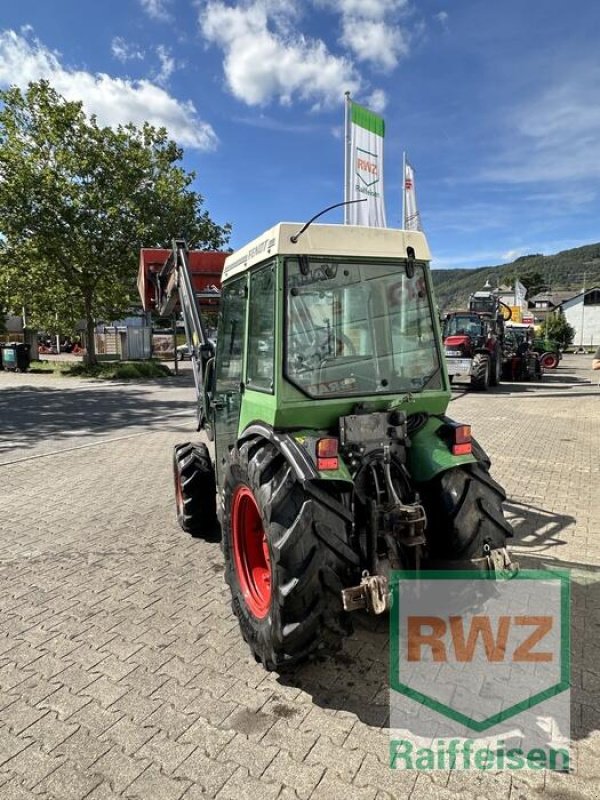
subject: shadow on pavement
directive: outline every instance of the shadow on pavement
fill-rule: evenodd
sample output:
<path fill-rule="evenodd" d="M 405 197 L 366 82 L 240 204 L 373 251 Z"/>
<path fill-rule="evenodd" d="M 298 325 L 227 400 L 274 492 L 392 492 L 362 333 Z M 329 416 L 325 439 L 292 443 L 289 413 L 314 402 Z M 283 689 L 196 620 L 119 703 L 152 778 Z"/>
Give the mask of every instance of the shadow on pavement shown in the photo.
<path fill-rule="evenodd" d="M 560 535 L 565 529 L 577 522 L 576 517 L 566 514 L 560 514 L 546 510 L 540 507 L 508 499 L 503 505 L 514 532 L 514 538 L 512 543 L 521 547 L 538 547 L 543 546 L 544 548 L 559 547 L 568 543 Z"/>
<path fill-rule="evenodd" d="M 189 400 L 169 400 L 152 396 L 147 389 L 139 388 L 100 387 L 79 389 L 70 387 L 66 390 L 43 387 L 24 386 L 16 388 L 3 388 L 0 392 L 0 457 L 30 448 L 47 438 L 57 442 L 83 437 L 98 437 L 107 433 L 122 431 L 141 426 L 151 429 L 159 424 L 160 418 L 185 411 L 193 412 L 193 390 L 189 394 Z"/>

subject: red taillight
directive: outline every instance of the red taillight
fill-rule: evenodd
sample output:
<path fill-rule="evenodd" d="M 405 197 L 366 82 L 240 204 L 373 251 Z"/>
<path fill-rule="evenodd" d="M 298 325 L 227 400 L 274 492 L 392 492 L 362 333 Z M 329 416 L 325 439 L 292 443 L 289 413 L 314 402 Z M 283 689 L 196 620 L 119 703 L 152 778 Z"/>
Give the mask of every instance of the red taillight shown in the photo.
<path fill-rule="evenodd" d="M 337 470 L 339 465 L 338 454 L 338 439 L 331 437 L 327 437 L 318 440 L 316 445 L 317 469 L 321 471 L 333 470 Z"/>
<path fill-rule="evenodd" d="M 451 449 L 453 455 L 466 455 L 471 454 L 472 450 L 471 433 L 471 425 L 458 425 L 452 427 L 452 438 Z"/>
<path fill-rule="evenodd" d="M 452 445 L 452 455 L 467 455 L 472 453 L 472 447 L 471 443 L 466 443 L 462 444 Z"/>

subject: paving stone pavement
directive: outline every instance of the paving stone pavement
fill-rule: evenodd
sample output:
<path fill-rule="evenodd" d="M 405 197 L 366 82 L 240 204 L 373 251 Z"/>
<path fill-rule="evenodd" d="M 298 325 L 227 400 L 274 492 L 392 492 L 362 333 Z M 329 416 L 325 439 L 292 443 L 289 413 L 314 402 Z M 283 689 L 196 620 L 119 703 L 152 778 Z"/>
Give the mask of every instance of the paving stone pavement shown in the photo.
<path fill-rule="evenodd" d="M 565 565 L 573 569 L 573 739 L 579 765 L 574 775 L 489 773 L 401 773 L 388 769 L 387 622 L 356 616 L 356 630 L 339 656 L 325 663 L 304 665 L 287 675 L 265 672 L 249 654 L 230 611 L 219 545 L 188 538 L 176 526 L 171 473 L 171 445 L 193 437 L 193 389 L 189 372 L 162 383 L 116 384 L 0 372 L 0 798 L 190 800 L 198 798 L 273 799 L 481 798 L 514 800 L 542 797 L 570 800 L 600 797 L 600 582 L 600 505 L 595 501 L 600 468 L 600 389 L 590 381 L 589 358 L 571 355 L 540 385 L 505 385 L 486 394 L 455 392 L 449 414 L 468 423 L 493 459 L 493 475 L 508 491 L 507 511 L 515 527 L 515 550 L 523 566 Z"/>

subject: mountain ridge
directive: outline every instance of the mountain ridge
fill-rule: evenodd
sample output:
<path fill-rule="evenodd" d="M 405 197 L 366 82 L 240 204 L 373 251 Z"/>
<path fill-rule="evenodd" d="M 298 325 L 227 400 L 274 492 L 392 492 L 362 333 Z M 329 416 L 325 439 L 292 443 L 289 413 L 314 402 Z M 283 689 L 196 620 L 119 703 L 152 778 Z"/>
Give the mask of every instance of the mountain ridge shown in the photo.
<path fill-rule="evenodd" d="M 438 305 L 443 312 L 466 307 L 470 293 L 483 289 L 485 283 L 488 279 L 493 287 L 507 284 L 512 286 L 516 277 L 520 278 L 529 273 L 538 273 L 542 276 L 544 283 L 554 291 L 574 290 L 572 294 L 595 285 L 600 285 L 600 242 L 560 251 L 553 255 L 531 254 L 520 256 L 512 261 L 504 264 L 471 268 L 432 269 L 432 277 Z"/>

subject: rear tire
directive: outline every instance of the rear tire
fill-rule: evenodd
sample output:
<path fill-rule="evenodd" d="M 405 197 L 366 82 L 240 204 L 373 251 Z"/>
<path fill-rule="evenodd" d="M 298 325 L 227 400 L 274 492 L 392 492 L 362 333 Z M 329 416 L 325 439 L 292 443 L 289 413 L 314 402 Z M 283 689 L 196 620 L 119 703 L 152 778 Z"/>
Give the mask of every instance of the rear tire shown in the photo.
<path fill-rule="evenodd" d="M 184 531 L 194 536 L 213 540 L 218 537 L 218 525 L 216 511 L 216 487 L 214 471 L 207 446 L 202 443 L 196 445 L 187 443 L 174 446 L 173 463 L 177 514 L 178 523 Z"/>
<path fill-rule="evenodd" d="M 545 352 L 540 356 L 540 361 L 544 369 L 548 369 L 549 370 L 557 368 L 559 363 L 559 358 L 555 353 L 551 352 Z"/>
<path fill-rule="evenodd" d="M 474 356 L 472 364 L 471 381 L 472 388 L 484 391 L 488 389 L 490 381 L 490 359 L 486 354 L 478 353 Z"/>
<path fill-rule="evenodd" d="M 226 566 L 225 578 L 231 590 L 233 611 L 238 618 L 242 633 L 257 660 L 270 670 L 290 665 L 313 656 L 329 654 L 339 649 L 343 638 L 351 632 L 350 618 L 343 610 L 341 591 L 345 587 L 360 580 L 359 558 L 349 545 L 350 524 L 343 514 L 344 508 L 329 494 L 331 504 L 320 501 L 303 489 L 286 459 L 272 443 L 254 438 L 233 449 L 224 482 L 223 545 Z M 263 572 L 267 561 L 270 572 L 270 591 L 266 590 Z M 252 582 L 253 563 L 260 574 L 261 585 Z M 262 555 L 257 542 L 262 537 Z"/>
<path fill-rule="evenodd" d="M 466 569 L 477 568 L 477 564 L 471 563 L 472 559 L 484 559 L 488 552 L 506 547 L 507 539 L 513 536 L 512 527 L 504 517 L 502 505 L 506 498 L 505 490 L 489 475 L 488 460 L 450 469 L 437 476 L 420 490 L 427 517 L 426 533 L 429 553 L 429 566 Z"/>

